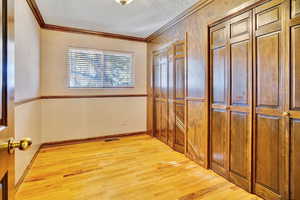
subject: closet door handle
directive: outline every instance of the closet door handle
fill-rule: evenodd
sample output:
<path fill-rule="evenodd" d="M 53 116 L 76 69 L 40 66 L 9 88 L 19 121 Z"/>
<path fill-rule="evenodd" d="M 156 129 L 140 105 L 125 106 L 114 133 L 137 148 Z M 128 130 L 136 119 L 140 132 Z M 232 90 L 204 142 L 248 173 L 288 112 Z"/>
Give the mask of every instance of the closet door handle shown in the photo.
<path fill-rule="evenodd" d="M 288 112 L 283 112 L 282 116 L 287 117 L 291 116 L 290 115 L 290 113 Z"/>

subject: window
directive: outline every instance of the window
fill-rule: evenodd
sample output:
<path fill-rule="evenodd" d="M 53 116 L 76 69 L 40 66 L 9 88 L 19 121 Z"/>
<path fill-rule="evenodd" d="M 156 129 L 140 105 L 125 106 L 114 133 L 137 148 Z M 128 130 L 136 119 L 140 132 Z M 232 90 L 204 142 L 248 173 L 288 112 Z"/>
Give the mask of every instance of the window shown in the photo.
<path fill-rule="evenodd" d="M 69 87 L 72 88 L 121 88 L 134 87 L 133 57 L 133 55 L 129 53 L 114 52 L 108 51 L 91 50 L 81 49 L 72 49 L 74 48 L 68 50 L 68 63 L 70 72 L 69 76 Z"/>

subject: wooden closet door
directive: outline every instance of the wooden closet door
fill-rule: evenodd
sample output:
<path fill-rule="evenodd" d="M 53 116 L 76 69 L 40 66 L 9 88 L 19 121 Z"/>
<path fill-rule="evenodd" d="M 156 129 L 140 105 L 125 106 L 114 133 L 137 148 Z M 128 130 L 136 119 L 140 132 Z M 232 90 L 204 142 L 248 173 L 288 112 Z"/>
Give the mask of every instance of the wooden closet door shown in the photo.
<path fill-rule="evenodd" d="M 287 96 L 287 101 L 289 104 L 286 110 L 289 111 L 285 113 L 286 119 L 289 125 L 288 129 L 288 133 L 290 137 L 290 156 L 289 154 L 290 162 L 290 191 L 289 195 L 291 200 L 296 200 L 300 199 L 300 191 L 299 187 L 300 179 L 300 172 L 299 168 L 300 164 L 300 0 L 292 0 L 289 2 L 288 11 L 289 24 L 288 27 L 289 32 L 287 35 L 287 44 L 289 44 L 289 53 L 287 54 L 289 59 L 286 66 L 287 66 L 286 76 L 287 78 L 287 85 L 289 85 Z"/>
<path fill-rule="evenodd" d="M 161 79 L 160 74 L 160 58 L 159 54 L 154 54 L 153 58 L 153 62 L 154 80 L 154 120 L 154 136 L 158 138 L 160 138 L 161 126 L 161 111 L 160 92 Z"/>
<path fill-rule="evenodd" d="M 174 77 L 175 73 L 174 66 L 174 51 L 173 44 L 168 50 L 168 79 L 169 77 L 168 84 L 168 107 L 169 111 L 168 126 L 168 145 L 173 148 L 174 148 L 175 130 L 175 106 L 174 102 L 175 94 L 174 88 L 175 90 L 175 81 Z"/>
<path fill-rule="evenodd" d="M 251 16 L 252 12 L 247 12 L 230 20 L 229 25 L 229 42 L 230 54 L 227 58 L 228 62 L 230 83 L 230 95 L 228 96 L 229 108 L 229 116 L 228 120 L 229 126 L 229 177 L 231 181 L 248 191 L 251 191 L 251 179 L 252 133 L 252 38 L 252 29 Z"/>
<path fill-rule="evenodd" d="M 285 42 L 284 37 L 284 5 L 282 0 L 273 0 L 254 9 L 253 17 L 254 25 L 254 50 L 255 82 L 254 117 L 255 121 L 254 132 L 254 159 L 253 163 L 254 177 L 254 192 L 266 199 L 274 200 L 279 199 L 284 199 L 286 184 L 286 160 L 287 155 L 286 148 L 286 139 L 283 113 L 284 103 L 284 90 L 283 86 Z"/>
<path fill-rule="evenodd" d="M 211 126 L 210 145 L 210 153 L 211 167 L 214 171 L 223 176 L 228 177 L 228 163 L 229 157 L 228 155 L 229 151 L 228 118 L 229 120 L 228 112 L 228 108 L 229 104 L 228 99 L 228 74 L 229 70 L 227 61 L 228 53 L 228 23 L 223 23 L 211 28 L 210 33 L 210 54 L 211 84 L 211 121 L 210 128 Z"/>
<path fill-rule="evenodd" d="M 174 102 L 175 110 L 175 128 L 174 149 L 177 151 L 184 153 L 185 141 L 185 57 L 184 42 L 181 41 L 174 44 L 174 58 L 175 76 L 174 74 L 175 80 L 175 98 Z"/>
<path fill-rule="evenodd" d="M 161 111 L 161 125 L 160 140 L 164 142 L 165 143 L 167 143 L 168 139 L 168 54 L 166 50 L 164 50 L 160 55 L 160 68 L 161 78 L 160 91 Z"/>

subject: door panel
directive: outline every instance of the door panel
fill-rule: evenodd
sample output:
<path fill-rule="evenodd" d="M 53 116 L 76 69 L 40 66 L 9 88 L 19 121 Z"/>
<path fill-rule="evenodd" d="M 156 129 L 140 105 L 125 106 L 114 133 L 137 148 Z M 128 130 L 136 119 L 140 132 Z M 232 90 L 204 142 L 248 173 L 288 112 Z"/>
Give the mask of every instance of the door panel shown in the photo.
<path fill-rule="evenodd" d="M 280 12 L 279 7 L 273 7 L 275 8 L 268 9 L 261 12 L 256 15 L 256 19 L 257 29 L 258 29 L 266 25 L 273 24 L 271 23 L 278 22 L 280 19 Z"/>
<path fill-rule="evenodd" d="M 296 200 L 300 199 L 300 192 L 299 188 L 300 178 L 300 172 L 299 168 L 300 164 L 300 120 L 293 120 L 295 119 L 291 120 L 291 145 L 290 150 L 291 148 L 290 159 L 290 171 L 291 169 L 290 177 L 290 181 L 291 187 L 290 191 L 291 199 L 295 199 Z"/>
<path fill-rule="evenodd" d="M 178 145 L 175 147 L 179 149 L 176 150 L 178 150 L 182 153 L 183 153 L 184 141 L 184 131 L 183 127 L 179 124 L 177 124 L 176 127 L 176 134 L 175 141 L 175 145 Z"/>
<path fill-rule="evenodd" d="M 160 92 L 161 98 L 166 100 L 168 97 L 168 66 L 167 55 L 164 51 L 160 56 L 160 75 L 161 73 L 160 80 Z"/>
<path fill-rule="evenodd" d="M 213 69 L 213 103 L 224 104 L 226 104 L 226 51 L 225 47 L 224 47 L 213 50 L 212 49 L 213 65 L 212 63 Z"/>
<path fill-rule="evenodd" d="M 224 176 L 226 176 L 226 163 L 228 158 L 227 157 L 228 153 L 227 152 L 228 143 L 227 126 L 227 112 L 224 110 L 217 109 L 213 109 L 212 111 L 211 120 L 212 124 L 211 125 L 211 165 L 212 169 L 218 173 Z"/>
<path fill-rule="evenodd" d="M 187 143 L 187 155 L 193 160 L 198 163 L 202 166 L 206 165 L 207 154 L 208 142 L 207 125 L 206 127 L 207 119 L 207 113 L 202 111 L 206 109 L 207 103 L 207 102 L 192 101 L 188 101 L 188 109 L 187 107 L 188 115 L 187 120 L 188 124 Z"/>
<path fill-rule="evenodd" d="M 161 86 L 160 79 L 160 68 L 159 59 L 159 55 L 154 55 L 153 60 L 154 67 L 153 65 L 154 73 L 154 96 L 155 98 L 159 98 L 160 96 L 160 84 Z"/>
<path fill-rule="evenodd" d="M 176 86 L 175 84 L 176 90 L 176 99 L 184 99 L 185 93 L 184 95 L 185 85 L 185 77 L 184 58 L 180 58 L 175 60 L 176 76 Z"/>
<path fill-rule="evenodd" d="M 282 126 L 281 124 L 282 122 L 280 117 L 275 117 L 263 115 L 258 114 L 256 118 L 257 118 L 257 125 L 255 147 L 256 145 L 255 176 L 255 180 L 256 184 L 254 189 L 256 193 L 268 199 L 280 199 L 280 188 L 284 182 L 281 181 L 283 175 L 282 170 L 282 166 L 283 136 L 282 132 L 283 132 Z M 266 192 L 261 188 L 267 188 L 272 192 Z"/>
<path fill-rule="evenodd" d="M 175 103 L 175 108 L 176 118 L 175 116 L 176 121 L 175 126 L 176 126 L 175 135 L 175 145 L 174 143 L 175 150 L 180 151 L 178 152 L 184 153 L 185 137 L 184 131 L 185 129 L 185 120 L 184 122 L 185 107 L 183 103 Z"/>
<path fill-rule="evenodd" d="M 183 124 L 185 123 L 184 118 L 184 104 L 179 103 L 175 103 L 176 109 L 176 119 L 178 120 Z"/>
<path fill-rule="evenodd" d="M 279 105 L 279 97 L 280 79 L 279 46 L 280 38 L 279 33 L 274 33 L 274 34 L 263 36 L 257 38 L 257 106 L 264 107 L 270 107 L 277 108 Z M 275 59 L 269 59 L 273 57 Z"/>
<path fill-rule="evenodd" d="M 293 18 L 297 16 L 300 16 L 300 0 L 292 0 L 292 16 Z"/>
<path fill-rule="evenodd" d="M 175 138 L 175 122 L 176 124 L 175 117 L 175 106 L 174 101 L 169 99 L 168 104 L 168 110 L 169 108 L 168 117 L 168 145 L 171 147 L 173 147 Z"/>
<path fill-rule="evenodd" d="M 168 106 L 167 102 L 163 101 L 161 104 L 161 125 L 160 138 L 163 142 L 167 143 L 168 137 Z"/>
<path fill-rule="evenodd" d="M 154 110 L 155 116 L 155 137 L 160 138 L 161 132 L 161 105 L 160 101 L 156 100 L 155 103 L 155 112 Z"/>
<path fill-rule="evenodd" d="M 225 46 L 226 40 L 227 39 L 225 27 L 224 26 L 222 27 L 221 25 L 221 28 L 217 29 L 216 30 L 212 32 L 211 37 L 212 39 L 211 44 L 213 49 L 219 48 L 220 47 Z"/>
<path fill-rule="evenodd" d="M 248 80 L 249 82 L 248 72 L 249 52 L 249 43 L 248 41 L 244 41 L 239 43 L 233 44 L 231 46 L 231 87 L 232 85 L 231 94 L 231 104 L 234 105 L 247 105 L 248 103 Z"/>
<path fill-rule="evenodd" d="M 249 18 L 245 18 L 247 19 L 243 19 L 239 21 L 235 22 L 231 24 L 230 25 L 230 36 L 231 38 L 239 36 L 245 34 L 249 34 L 249 26 L 250 26 L 249 22 Z"/>
<path fill-rule="evenodd" d="M 291 32 L 291 84 L 292 82 L 291 91 L 291 109 L 296 110 L 300 110 L 300 26 L 294 26 L 296 27 L 292 27 Z"/>
<path fill-rule="evenodd" d="M 251 149 L 249 148 L 251 145 L 250 140 L 251 142 L 251 135 L 249 131 L 249 124 L 248 126 L 249 121 L 247 113 L 235 112 L 231 112 L 230 145 L 230 174 L 234 173 L 233 174 L 233 179 L 245 179 L 241 181 L 237 180 L 242 186 L 247 189 L 250 183 L 247 184 L 248 177 L 250 176 L 249 162 L 251 153 Z"/>

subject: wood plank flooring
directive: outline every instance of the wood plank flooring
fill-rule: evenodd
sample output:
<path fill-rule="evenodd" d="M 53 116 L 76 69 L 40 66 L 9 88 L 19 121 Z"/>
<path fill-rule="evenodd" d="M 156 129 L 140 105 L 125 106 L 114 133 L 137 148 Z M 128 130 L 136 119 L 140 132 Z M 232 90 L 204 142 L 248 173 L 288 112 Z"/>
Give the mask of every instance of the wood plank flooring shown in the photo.
<path fill-rule="evenodd" d="M 250 194 L 222 178 L 211 171 L 203 169 L 180 153 L 175 152 L 167 146 L 156 139 L 146 135 L 139 135 L 122 138 L 118 141 L 107 142 L 101 141 L 55 147 L 43 148 L 37 157 L 32 167 L 16 195 L 16 200 L 171 200 L 175 199 L 184 200 L 204 199 L 209 200 L 255 200 L 261 199 L 254 195 Z"/>

